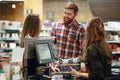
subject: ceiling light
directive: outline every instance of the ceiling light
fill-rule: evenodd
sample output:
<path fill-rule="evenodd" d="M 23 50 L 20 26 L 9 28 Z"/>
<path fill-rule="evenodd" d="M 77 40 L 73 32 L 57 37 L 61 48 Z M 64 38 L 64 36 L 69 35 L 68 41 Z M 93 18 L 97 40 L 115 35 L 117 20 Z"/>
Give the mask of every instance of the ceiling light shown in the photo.
<path fill-rule="evenodd" d="M 12 8 L 16 8 L 16 5 L 14 4 L 12 4 Z"/>

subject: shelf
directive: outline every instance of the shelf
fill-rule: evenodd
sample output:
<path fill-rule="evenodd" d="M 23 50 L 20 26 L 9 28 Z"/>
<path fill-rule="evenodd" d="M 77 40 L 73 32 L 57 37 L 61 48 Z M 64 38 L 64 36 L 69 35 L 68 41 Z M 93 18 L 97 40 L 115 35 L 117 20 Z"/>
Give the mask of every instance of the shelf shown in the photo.
<path fill-rule="evenodd" d="M 16 28 L 12 27 L 8 27 L 3 29 L 4 30 L 17 30 L 21 32 L 22 30 L 22 28 L 17 27 L 19 28 L 15 27 Z"/>
<path fill-rule="evenodd" d="M 113 61 L 112 63 L 112 67 L 115 68 L 120 68 L 120 61 Z"/>
<path fill-rule="evenodd" d="M 106 42 L 111 43 L 120 43 L 120 41 L 118 40 L 114 41 L 116 40 L 110 40 Z"/>
<path fill-rule="evenodd" d="M 112 54 L 120 54 L 120 51 L 112 51 Z"/>
<path fill-rule="evenodd" d="M 3 50 L 5 52 L 12 52 L 14 50 L 11 48 L 1 48 L 1 50 Z"/>
<path fill-rule="evenodd" d="M 115 66 L 110 66 L 113 68 L 120 68 L 120 65 L 113 65 Z"/>
<path fill-rule="evenodd" d="M 113 65 L 110 67 L 115 68 L 120 68 L 120 65 Z"/>
<path fill-rule="evenodd" d="M 0 32 L 0 34 L 5 34 L 7 32 Z"/>
<path fill-rule="evenodd" d="M 4 39 L 0 39 L 2 41 L 17 41 L 21 39 L 19 38 L 7 38 L 9 39 L 5 38 Z"/>
<path fill-rule="evenodd" d="M 117 69 L 116 67 L 112 67 L 111 69 L 112 75 L 116 76 L 114 75 L 119 76 L 120 74 L 120 70 L 117 66 Z"/>
<path fill-rule="evenodd" d="M 105 31 L 116 31 L 114 32 L 120 31 L 120 29 L 107 29 L 106 27 Z"/>
<path fill-rule="evenodd" d="M 112 21 L 108 21 L 110 22 L 104 23 L 106 24 L 105 27 L 105 31 L 120 31 L 120 27 L 119 29 L 120 25 L 120 22 L 118 21 L 119 22 L 115 21 L 116 22 Z"/>
<path fill-rule="evenodd" d="M 11 60 L 11 58 L 0 58 L 0 62 L 7 62 Z"/>

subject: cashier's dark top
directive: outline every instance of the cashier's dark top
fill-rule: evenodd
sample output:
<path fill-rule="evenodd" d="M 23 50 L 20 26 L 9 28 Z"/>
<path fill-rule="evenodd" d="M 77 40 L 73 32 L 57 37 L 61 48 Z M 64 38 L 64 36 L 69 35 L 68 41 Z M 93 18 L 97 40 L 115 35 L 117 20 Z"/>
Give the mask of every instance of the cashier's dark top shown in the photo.
<path fill-rule="evenodd" d="M 109 77 L 111 74 L 111 64 L 108 64 L 106 60 L 107 60 L 107 57 L 104 50 L 101 46 L 94 44 L 92 44 L 92 45 L 88 47 L 87 51 L 88 59 L 87 67 L 89 71 L 89 80 L 104 80 L 104 78 Z"/>

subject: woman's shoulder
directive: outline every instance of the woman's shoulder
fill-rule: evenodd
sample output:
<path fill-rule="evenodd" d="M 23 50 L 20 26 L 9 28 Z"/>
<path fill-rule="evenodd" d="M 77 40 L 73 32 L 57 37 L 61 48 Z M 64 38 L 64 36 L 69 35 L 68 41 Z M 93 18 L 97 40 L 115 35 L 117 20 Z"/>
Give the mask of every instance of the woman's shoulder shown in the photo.
<path fill-rule="evenodd" d="M 87 48 L 91 50 L 92 49 L 96 49 L 94 48 L 100 47 L 100 46 L 94 43 L 92 44 Z"/>
<path fill-rule="evenodd" d="M 97 51 L 102 50 L 102 47 L 98 44 L 94 44 L 96 43 L 92 44 L 88 47 L 88 49 L 86 50 L 93 52 L 99 52 Z"/>
<path fill-rule="evenodd" d="M 93 54 L 97 54 L 100 53 L 104 55 L 105 52 L 103 48 L 101 48 L 103 47 L 98 44 L 91 44 L 88 48 L 88 50 L 86 51 L 93 53 Z"/>

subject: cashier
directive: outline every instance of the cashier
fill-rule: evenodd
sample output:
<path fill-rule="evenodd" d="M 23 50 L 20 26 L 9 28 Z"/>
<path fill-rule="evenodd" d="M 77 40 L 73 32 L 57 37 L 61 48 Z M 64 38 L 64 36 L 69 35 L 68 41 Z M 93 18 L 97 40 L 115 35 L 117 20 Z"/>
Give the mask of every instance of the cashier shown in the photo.
<path fill-rule="evenodd" d="M 86 68 L 88 71 L 89 72 L 84 72 L 84 73 L 76 71 L 76 70 L 71 67 L 70 66 L 71 70 L 70 73 L 73 77 L 78 78 L 85 78 L 91 80 L 103 80 L 108 77 L 110 77 L 111 73 L 111 65 L 112 59 L 112 55 L 111 51 L 112 52 L 108 44 L 105 39 L 103 20 L 102 22 L 101 18 L 97 17 L 96 17 L 92 19 L 91 19 L 86 29 L 85 39 L 84 46 L 85 53 L 84 56 L 85 56 L 84 59 L 85 57 Z"/>

